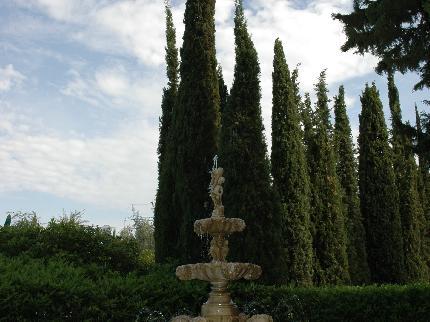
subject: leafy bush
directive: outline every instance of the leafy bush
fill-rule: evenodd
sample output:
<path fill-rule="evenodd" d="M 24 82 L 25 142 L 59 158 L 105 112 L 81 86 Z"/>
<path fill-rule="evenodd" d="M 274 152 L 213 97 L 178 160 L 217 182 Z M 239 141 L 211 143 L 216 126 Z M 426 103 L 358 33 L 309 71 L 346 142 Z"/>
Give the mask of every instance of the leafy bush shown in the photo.
<path fill-rule="evenodd" d="M 52 219 L 48 224 L 46 228 L 42 226 L 36 221 L 21 221 L 14 225 L 0 228 L 0 254 L 12 257 L 24 254 L 33 258 L 41 258 L 62 257 L 67 261 L 71 263 L 82 264 L 88 264 L 93 263 L 101 266 L 105 268 L 125 272 L 129 272 L 143 268 L 139 259 L 139 254 L 138 245 L 135 239 L 115 236 L 98 227 L 88 226 L 82 224 L 74 217 L 64 217 L 58 220 Z"/>
<path fill-rule="evenodd" d="M 79 266 L 73 265 L 58 257 L 53 257 L 49 259 L 35 259 L 24 255 L 11 258 L 0 255 L 0 321 L 50 320 L 63 321 L 133 321 L 140 315 L 143 322 L 145 307 L 149 312 L 160 311 L 166 316 L 173 316 L 183 308 L 190 307 L 196 312 L 207 292 L 206 285 L 202 283 L 182 283 L 174 277 L 174 271 L 172 267 L 157 267 L 152 273 L 145 276 L 133 272 L 125 274 L 118 272 L 110 271 L 93 264 Z"/>
<path fill-rule="evenodd" d="M 0 321 L 46 320 L 101 321 L 168 321 L 171 316 L 182 314 L 197 315 L 202 304 L 206 301 L 209 288 L 207 283 L 197 282 L 180 282 L 174 275 L 174 266 L 154 266 L 150 272 L 145 275 L 136 272 L 126 273 L 108 270 L 93 263 L 77 265 L 55 256 L 48 259 L 35 259 L 23 254 L 12 259 L 0 254 Z M 430 309 L 430 285 L 345 287 L 325 288 L 296 288 L 267 286 L 245 283 L 236 283 L 231 289 L 234 300 L 242 310 L 249 314 L 268 313 L 278 322 L 297 321 L 428 321 Z"/>

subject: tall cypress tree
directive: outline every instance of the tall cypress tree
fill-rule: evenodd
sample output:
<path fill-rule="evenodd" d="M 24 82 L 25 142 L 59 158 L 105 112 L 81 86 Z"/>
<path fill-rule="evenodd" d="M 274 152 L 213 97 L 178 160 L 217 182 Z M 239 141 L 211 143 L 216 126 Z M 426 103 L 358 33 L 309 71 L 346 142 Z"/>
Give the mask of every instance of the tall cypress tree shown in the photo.
<path fill-rule="evenodd" d="M 396 177 L 396 184 L 400 193 L 400 188 L 401 174 L 404 167 L 404 162 L 405 162 L 403 146 L 405 144 L 403 135 L 402 130 L 402 119 L 400 103 L 398 90 L 394 82 L 394 75 L 391 70 L 388 74 L 388 88 L 389 104 L 391 115 L 391 143 L 393 154 L 393 165 Z M 402 202 L 402 198 L 400 195 L 400 202 Z M 401 206 L 399 211 L 402 212 Z"/>
<path fill-rule="evenodd" d="M 422 257 L 427 264 L 427 269 L 430 276 L 430 206 L 430 185 L 428 171 L 428 162 L 423 152 L 418 150 L 419 169 L 418 176 L 418 191 L 419 193 L 421 206 L 423 210 L 422 225 L 422 242 L 423 240 L 422 248 L 423 252 Z M 417 144 L 418 148 L 422 146 L 423 135 L 423 131 L 421 123 L 421 118 L 416 105 L 415 106 L 416 120 Z"/>
<path fill-rule="evenodd" d="M 408 136 L 407 127 L 402 122 L 401 110 L 398 90 L 395 84 L 393 72 L 388 72 L 388 91 L 392 125 L 391 134 L 391 143 L 393 154 L 393 166 L 396 177 L 396 183 L 399 194 L 399 208 L 402 227 L 402 235 L 403 239 L 405 268 L 404 275 L 405 281 L 410 282 L 424 280 L 427 275 L 427 268 L 422 259 L 423 249 L 422 251 L 423 232 L 422 228 L 423 222 L 423 210 L 420 202 L 418 190 L 418 181 L 416 165 L 412 149 L 412 137 Z"/>
<path fill-rule="evenodd" d="M 227 104 L 228 94 L 228 90 L 223 77 L 222 69 L 220 65 L 218 65 L 217 72 L 219 88 L 220 102 L 220 110 L 221 116 Z"/>
<path fill-rule="evenodd" d="M 404 261 L 401 223 L 400 219 L 398 193 L 396 186 L 391 153 L 388 141 L 388 133 L 385 122 L 382 105 L 375 84 L 370 87 L 367 84 L 361 97 L 362 111 L 359 117 L 360 125 L 360 131 L 358 140 L 359 146 L 359 181 L 360 201 L 366 234 L 366 242 L 369 267 L 372 281 L 378 283 L 394 283 L 403 281 Z"/>
<path fill-rule="evenodd" d="M 160 123 L 159 129 L 160 133 L 158 148 L 158 187 L 154 212 L 154 222 L 155 230 L 154 234 L 155 240 L 155 256 L 157 262 L 164 262 L 167 258 L 176 256 L 177 231 L 177 222 L 172 211 L 173 176 L 172 171 L 168 165 L 168 149 L 170 137 L 172 115 L 177 95 L 178 87 L 178 78 L 179 70 L 178 51 L 176 45 L 176 33 L 173 22 L 171 10 L 167 3 L 165 10 L 166 16 L 166 52 L 165 57 L 167 68 L 167 75 L 168 83 L 167 87 L 163 89 Z"/>
<path fill-rule="evenodd" d="M 236 61 L 234 73 L 234 79 L 227 105 L 222 116 L 223 122 L 221 136 L 220 163 L 225 169 L 226 182 L 224 192 L 224 204 L 227 217 L 240 217 L 246 221 L 247 229 L 242 233 L 231 236 L 230 253 L 233 260 L 247 261 L 254 262 L 262 266 L 264 279 L 274 281 L 282 278 L 281 273 L 284 269 L 280 249 L 280 218 L 279 205 L 270 182 L 270 168 L 267 156 L 267 148 L 263 134 L 264 128 L 262 120 L 260 103 L 261 93 L 259 77 L 260 69 L 256 50 L 248 32 L 243 10 L 242 1 L 237 1 L 235 19 L 235 47 Z"/>
<path fill-rule="evenodd" d="M 271 159 L 273 180 L 281 198 L 282 208 L 282 221 L 283 254 L 286 258 L 287 280 L 290 284 L 303 285 L 311 285 L 313 272 L 312 257 L 312 240 L 310 228 L 310 207 L 309 200 L 310 190 L 304 149 L 303 145 L 297 96 L 285 57 L 281 41 L 278 38 L 275 42 L 274 52 L 273 71 L 272 77 L 273 81 L 272 138 L 272 150 Z"/>
<path fill-rule="evenodd" d="M 404 144 L 403 148 L 404 154 L 404 161 L 399 183 L 400 209 L 402 227 L 404 251 L 405 269 L 405 280 L 408 282 L 427 281 L 428 277 L 428 271 L 427 264 L 423 255 L 425 255 L 425 225 L 424 214 L 420 199 L 418 188 L 418 177 L 419 173 L 416 164 L 412 146 L 412 137 L 404 138 Z"/>
<path fill-rule="evenodd" d="M 347 247 L 349 270 L 352 284 L 357 285 L 369 282 L 370 276 L 367 260 L 367 255 L 365 245 L 365 233 L 360 208 L 357 177 L 357 166 L 355 158 L 350 125 L 346 110 L 344 86 L 340 86 L 338 95 L 334 99 L 335 126 L 334 129 L 334 144 L 336 152 L 337 166 L 337 172 L 343 192 L 343 199 L 344 213 L 347 232 Z"/>
<path fill-rule="evenodd" d="M 305 97 L 304 101 L 300 105 L 300 109 L 301 121 L 303 129 L 303 138 L 307 163 L 308 173 L 311 178 L 314 177 L 314 173 L 315 167 L 313 162 L 314 160 L 314 149 L 315 145 L 314 138 L 315 134 L 314 121 L 314 114 L 312 108 L 312 104 L 309 93 L 305 93 Z"/>
<path fill-rule="evenodd" d="M 315 121 L 316 126 L 314 140 L 314 149 L 313 154 L 315 170 L 311 179 L 313 188 L 312 196 L 313 212 L 312 217 L 315 228 L 313 242 L 316 259 L 315 268 L 315 276 L 317 284 L 341 284 L 349 281 L 348 260 L 346 250 L 346 233 L 344 216 L 342 206 L 342 195 L 338 177 L 336 171 L 336 164 L 334 150 L 332 146 L 331 135 L 332 128 L 330 121 L 330 114 L 328 105 L 327 88 L 325 80 L 326 75 L 324 70 L 320 75 L 316 90 L 317 97 Z"/>
<path fill-rule="evenodd" d="M 215 55 L 215 25 L 214 21 L 215 5 L 215 0 L 187 0 L 184 19 L 185 29 L 181 51 L 181 62 L 180 69 L 181 81 L 179 86 L 177 104 L 174 110 L 173 117 L 174 145 L 172 168 L 175 173 L 175 191 L 173 196 L 175 216 L 180 219 L 180 228 L 179 245 L 183 261 L 190 262 L 201 260 L 205 255 L 198 237 L 193 231 L 194 220 L 209 216 L 211 212 L 209 196 L 207 192 L 210 176 L 209 172 L 212 166 L 214 156 L 217 152 L 218 136 L 220 121 L 219 106 L 220 102 L 217 75 L 217 63 Z"/>

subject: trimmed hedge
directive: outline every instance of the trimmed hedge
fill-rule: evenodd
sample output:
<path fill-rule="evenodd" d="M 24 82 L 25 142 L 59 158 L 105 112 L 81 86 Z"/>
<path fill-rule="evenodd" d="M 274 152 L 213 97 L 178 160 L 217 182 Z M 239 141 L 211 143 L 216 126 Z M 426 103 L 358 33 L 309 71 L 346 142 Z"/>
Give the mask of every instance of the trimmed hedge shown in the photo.
<path fill-rule="evenodd" d="M 136 272 L 128 273 L 108 270 L 94 264 L 77 266 L 69 263 L 62 258 L 36 259 L 24 255 L 13 258 L 0 255 L 0 321 L 35 321 L 39 320 L 84 321 L 135 321 L 138 316 L 140 321 L 168 321 L 171 316 L 181 313 L 197 314 L 202 303 L 206 300 L 209 289 L 207 283 L 197 282 L 180 282 L 174 277 L 174 266 L 154 267 L 149 274 L 142 275 Z M 421 284 L 404 286 L 382 286 L 315 288 L 296 288 L 267 286 L 245 283 L 237 283 L 232 288 L 234 299 L 241 309 L 250 314 L 269 313 L 279 322 L 294 321 L 429 321 L 430 313 L 430 285 Z"/>

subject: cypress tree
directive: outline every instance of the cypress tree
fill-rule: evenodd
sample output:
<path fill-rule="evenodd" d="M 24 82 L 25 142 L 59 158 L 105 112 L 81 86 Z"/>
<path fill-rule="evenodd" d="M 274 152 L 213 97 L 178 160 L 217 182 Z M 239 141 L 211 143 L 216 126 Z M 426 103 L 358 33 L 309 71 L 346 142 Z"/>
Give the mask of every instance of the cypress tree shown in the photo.
<path fill-rule="evenodd" d="M 393 166 L 396 177 L 396 183 L 399 194 L 399 208 L 402 227 L 402 235 L 403 239 L 405 268 L 404 275 L 405 281 L 410 282 L 424 280 L 427 275 L 427 269 L 422 257 L 423 251 L 422 247 L 423 235 L 422 224 L 423 226 L 423 210 L 419 199 L 417 170 L 412 147 L 412 137 L 408 137 L 407 128 L 409 127 L 403 125 L 398 90 L 395 84 L 393 72 L 391 70 L 388 74 L 388 91 L 392 125 L 391 134 L 391 142 L 393 154 Z"/>
<path fill-rule="evenodd" d="M 312 263 L 312 241 L 310 227 L 310 211 L 309 198 L 310 192 L 304 147 L 303 147 L 297 96 L 285 57 L 281 41 L 279 39 L 275 40 L 273 70 L 272 76 L 273 82 L 272 137 L 272 150 L 271 159 L 273 180 L 281 199 L 283 221 L 282 223 L 283 255 L 286 259 L 287 281 L 293 284 L 302 285 L 311 285 L 313 268 Z"/>
<path fill-rule="evenodd" d="M 425 233 L 424 226 L 425 225 L 423 209 L 420 200 L 418 188 L 418 177 L 419 173 L 416 164 L 412 146 L 412 137 L 404 140 L 405 145 L 403 146 L 404 156 L 403 168 L 401 173 L 399 185 L 400 206 L 400 210 L 402 226 L 404 251 L 405 269 L 405 280 L 408 282 L 424 281 L 428 279 L 427 265 L 423 256 L 426 253 L 424 248 L 426 247 L 424 238 Z"/>
<path fill-rule="evenodd" d="M 402 131 L 402 119 L 400 103 L 398 90 L 394 82 L 394 76 L 392 71 L 388 71 L 388 88 L 389 104 L 391 115 L 391 121 L 392 125 L 391 132 L 391 143 L 393 154 L 393 164 L 394 170 L 396 177 L 396 184 L 400 194 L 400 188 L 399 184 L 401 180 L 401 175 L 404 165 L 405 160 L 404 156 L 403 145 L 405 144 Z M 400 201 L 402 201 L 402 197 L 400 195 Z M 401 206 L 399 211 L 402 212 Z"/>
<path fill-rule="evenodd" d="M 336 171 L 336 164 L 334 150 L 332 146 L 331 137 L 332 127 L 330 121 L 330 114 L 328 105 L 327 88 L 325 80 L 325 70 L 320 75 L 316 90 L 317 97 L 315 121 L 316 126 L 315 130 L 314 141 L 313 162 L 315 167 L 312 179 L 313 192 L 312 195 L 313 211 L 314 235 L 313 242 L 316 259 L 315 268 L 315 276 L 317 284 L 341 284 L 349 281 L 348 260 L 346 250 L 346 235 L 345 222 L 342 209 L 342 195 L 338 177 Z"/>
<path fill-rule="evenodd" d="M 220 121 L 219 106 L 220 102 L 217 75 L 217 63 L 215 55 L 215 25 L 214 21 L 215 5 L 215 0 L 187 0 L 184 19 L 185 27 L 181 52 L 181 59 L 180 72 L 181 80 L 178 91 L 177 105 L 174 110 L 172 123 L 174 136 L 172 168 L 175 174 L 175 189 L 173 197 L 174 208 L 173 210 L 180 223 L 179 242 L 180 254 L 184 262 L 194 262 L 202 259 L 205 255 L 201 242 L 193 230 L 194 220 L 209 216 L 211 212 L 209 196 L 207 192 L 210 176 L 209 172 L 218 149 L 218 136 Z"/>
<path fill-rule="evenodd" d="M 419 170 L 418 175 L 418 189 L 421 205 L 422 210 L 423 208 L 422 227 L 422 250 L 423 252 L 422 257 L 427 264 L 427 270 L 430 276 L 430 206 L 430 190 L 428 170 L 428 164 L 425 156 L 422 151 L 418 151 Z M 418 111 L 417 106 L 415 105 L 417 141 L 417 146 L 422 147 L 423 133 L 421 122 L 421 118 Z"/>
<path fill-rule="evenodd" d="M 404 261 L 401 224 L 399 212 L 399 201 L 396 186 L 391 153 L 388 141 L 388 133 L 385 122 L 382 105 L 375 84 L 370 87 L 367 84 L 361 97 L 362 111 L 359 117 L 360 125 L 360 131 L 358 140 L 359 146 L 359 183 L 360 201 L 366 234 L 366 242 L 371 281 L 378 283 L 394 283 L 403 281 Z"/>
<path fill-rule="evenodd" d="M 301 107 L 300 106 L 301 102 L 301 98 L 299 85 L 298 78 L 299 75 L 298 66 L 296 66 L 291 75 L 291 78 L 293 89 L 294 94 L 297 106 Z"/>
<path fill-rule="evenodd" d="M 226 105 L 227 105 L 228 91 L 227 87 L 224 81 L 221 65 L 218 65 L 217 72 L 219 89 L 220 101 L 220 114 L 222 115 Z"/>
<path fill-rule="evenodd" d="M 350 125 L 346 110 L 344 86 L 340 86 L 338 95 L 334 99 L 335 126 L 334 129 L 334 143 L 336 154 L 337 164 L 337 172 L 342 190 L 342 203 L 344 207 L 344 214 L 347 233 L 347 247 L 349 270 L 352 284 L 357 285 L 369 282 L 370 276 L 365 245 L 365 233 L 363 223 L 363 219 L 361 215 L 358 191 L 357 172 L 357 167 L 356 160 L 354 156 L 354 150 Z"/>
<path fill-rule="evenodd" d="M 285 268 L 282 263 L 283 259 L 280 250 L 280 218 L 279 203 L 270 182 L 270 168 L 267 156 L 267 148 L 263 134 L 264 128 L 262 120 L 260 103 L 261 93 L 259 77 L 260 69 L 256 50 L 248 32 L 241 1 L 237 1 L 235 16 L 235 50 L 236 60 L 233 83 L 225 110 L 222 117 L 223 123 L 221 135 L 220 162 L 225 169 L 224 205 L 227 217 L 239 217 L 245 220 L 247 227 L 243 233 L 231 236 L 230 255 L 233 260 L 254 262 L 262 266 L 264 280 L 273 282 L 282 278 L 281 273 Z"/>
<path fill-rule="evenodd" d="M 314 122 L 314 114 L 312 110 L 312 104 L 309 93 L 305 93 L 305 97 L 304 101 L 300 105 L 300 110 L 301 120 L 303 131 L 303 137 L 304 145 L 306 153 L 306 158 L 308 167 L 308 173 L 311 178 L 314 177 L 314 173 L 315 167 L 313 162 L 314 150 L 314 145 L 315 147 L 314 140 L 315 133 Z"/>
<path fill-rule="evenodd" d="M 166 4 L 165 12 L 166 14 L 166 40 L 167 44 L 165 50 L 166 52 L 165 57 L 167 68 L 167 73 L 168 85 L 163 91 L 159 132 L 160 132 L 158 148 L 158 187 L 154 212 L 154 223 L 155 229 L 154 233 L 155 243 L 155 256 L 157 262 L 164 262 L 170 257 L 175 257 L 176 253 L 175 251 L 177 240 L 177 222 L 172 211 L 172 189 L 173 185 L 172 170 L 167 166 L 168 162 L 167 150 L 169 146 L 172 115 L 177 95 L 178 87 L 178 76 L 179 70 L 178 51 L 176 45 L 176 33 L 170 7 Z"/>

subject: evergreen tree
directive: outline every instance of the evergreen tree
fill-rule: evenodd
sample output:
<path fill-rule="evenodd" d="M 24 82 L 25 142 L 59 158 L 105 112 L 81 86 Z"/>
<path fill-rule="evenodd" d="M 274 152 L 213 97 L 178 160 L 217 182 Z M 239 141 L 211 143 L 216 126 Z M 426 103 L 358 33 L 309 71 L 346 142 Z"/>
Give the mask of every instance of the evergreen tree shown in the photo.
<path fill-rule="evenodd" d="M 403 168 L 400 177 L 399 187 L 400 209 L 403 237 L 405 268 L 405 280 L 408 282 L 424 281 L 428 279 L 428 273 L 427 264 L 423 255 L 425 255 L 425 226 L 424 214 L 420 199 L 418 188 L 418 172 L 412 147 L 412 138 L 404 139 L 404 157 Z"/>
<path fill-rule="evenodd" d="M 310 192 L 306 161 L 300 126 L 300 119 L 297 96 L 285 57 L 281 41 L 277 39 L 275 43 L 274 52 L 273 72 L 272 76 L 273 82 L 272 137 L 272 150 L 271 159 L 273 180 L 281 199 L 283 221 L 282 223 L 283 255 L 286 259 L 287 279 L 289 283 L 300 285 L 312 285 L 312 241 L 310 227 L 310 211 L 309 198 Z"/>
<path fill-rule="evenodd" d="M 160 134 L 158 148 L 158 155 L 159 159 L 158 164 L 158 187 L 154 212 L 154 220 L 155 256 L 157 262 L 163 262 L 170 257 L 175 257 L 176 253 L 175 251 L 177 240 L 177 222 L 172 211 L 173 177 L 172 170 L 167 165 L 169 161 L 167 155 L 167 148 L 171 139 L 169 135 L 171 128 L 172 115 L 177 95 L 178 87 L 178 78 L 179 70 L 178 51 L 176 45 L 176 33 L 173 22 L 171 10 L 167 3 L 165 10 L 166 14 L 166 41 L 167 41 L 165 58 L 167 66 L 167 73 L 168 83 L 167 87 L 163 89 L 160 124 L 159 130 Z"/>
<path fill-rule="evenodd" d="M 314 172 L 315 168 L 314 163 L 314 151 L 315 145 L 314 139 L 315 135 L 314 122 L 314 114 L 312 110 L 312 104 L 309 93 L 305 93 L 305 97 L 304 102 L 300 103 L 300 108 L 301 120 L 303 131 L 303 137 L 304 145 L 306 153 L 306 157 L 308 168 L 308 173 L 312 179 L 314 176 Z"/>
<path fill-rule="evenodd" d="M 367 255 L 365 245 L 365 233 L 360 209 L 360 205 L 358 192 L 357 171 L 356 159 L 355 158 L 350 125 L 346 110 L 344 86 L 340 86 L 338 96 L 335 97 L 334 110 L 335 115 L 334 144 L 336 152 L 337 164 L 337 172 L 343 192 L 343 201 L 345 221 L 347 232 L 347 247 L 349 270 L 352 284 L 357 285 L 369 282 L 369 270 L 367 262 Z"/>
<path fill-rule="evenodd" d="M 401 174 L 404 167 L 405 160 L 404 155 L 403 145 L 405 144 L 404 139 L 404 135 L 402 129 L 402 119 L 400 103 L 398 90 L 394 82 L 394 76 L 392 71 L 389 71 L 388 76 L 388 88 L 389 104 L 391 115 L 391 121 L 392 125 L 391 134 L 391 143 L 393 154 L 393 164 L 394 170 L 396 177 L 396 183 L 398 190 L 400 189 L 399 184 L 401 180 Z M 400 195 L 400 201 L 402 201 L 402 197 Z M 401 206 L 399 211 L 402 212 Z"/>
<path fill-rule="evenodd" d="M 400 217 L 402 225 L 402 231 L 404 250 L 405 269 L 404 273 L 405 281 L 411 282 L 425 279 L 427 274 L 427 269 L 422 259 L 423 249 L 422 251 L 423 232 L 422 228 L 423 222 L 423 210 L 420 202 L 418 190 L 418 181 L 416 165 L 412 149 L 412 139 L 405 130 L 411 126 L 403 126 L 398 90 L 395 84 L 393 72 L 388 72 L 388 91 L 392 125 L 391 134 L 391 143 L 393 154 L 393 166 L 396 177 L 396 184 L 399 194 L 399 205 Z"/>
<path fill-rule="evenodd" d="M 220 102 L 220 111 L 221 115 L 222 115 L 226 105 L 227 105 L 228 94 L 228 90 L 223 77 L 222 69 L 220 65 L 218 65 L 217 72 L 219 88 Z"/>
<path fill-rule="evenodd" d="M 260 103 L 261 93 L 259 77 L 260 69 L 256 50 L 248 32 L 241 1 L 237 1 L 235 19 L 235 48 L 236 60 L 233 83 L 227 105 L 222 116 L 223 122 L 221 137 L 220 158 L 220 163 L 225 169 L 224 205 L 226 217 L 240 217 L 246 221 L 247 227 L 243 233 L 231 236 L 230 255 L 233 260 L 255 262 L 263 267 L 263 279 L 267 281 L 275 281 L 282 278 L 281 273 L 286 270 L 282 263 L 280 248 L 281 239 L 280 234 L 280 216 L 279 203 L 270 182 L 270 168 L 267 156 L 267 148 L 263 134 L 264 128 L 262 120 Z"/>
<path fill-rule="evenodd" d="M 318 84 L 316 86 L 317 99 L 315 121 L 316 125 L 314 139 L 313 163 L 314 169 L 313 177 L 311 177 L 313 190 L 312 194 L 314 233 L 313 241 L 316 260 L 315 267 L 315 271 L 316 283 L 321 285 L 326 284 L 341 284 L 349 281 L 348 260 L 346 250 L 346 235 L 345 222 L 342 209 L 342 196 L 338 176 L 337 178 L 335 156 L 330 137 L 332 129 L 330 121 L 330 114 L 328 105 L 327 88 L 325 80 L 325 70 L 320 75 Z"/>
<path fill-rule="evenodd" d="M 300 106 L 301 102 L 301 98 L 299 85 L 298 78 L 299 74 L 298 67 L 296 66 L 291 75 L 291 79 L 293 87 L 293 90 L 297 106 L 301 107 Z"/>
<path fill-rule="evenodd" d="M 428 172 L 428 162 L 426 156 L 422 151 L 418 151 L 419 168 L 418 177 L 418 189 L 421 205 L 422 210 L 423 208 L 422 227 L 422 241 L 423 239 L 422 250 L 423 252 L 422 257 L 427 264 L 427 269 L 430 276 L 430 187 L 429 183 L 430 183 Z M 416 104 L 415 106 L 416 120 L 417 144 L 418 148 L 422 146 L 423 135 L 423 131 L 421 123 L 421 118 L 418 111 Z"/>
<path fill-rule="evenodd" d="M 209 216 L 211 212 L 211 203 L 207 191 L 210 180 L 210 171 L 213 161 L 218 149 L 218 135 L 220 124 L 219 106 L 220 102 L 217 74 L 217 63 L 215 55 L 215 25 L 214 21 L 215 5 L 215 0 L 187 0 L 184 19 L 185 27 L 183 38 L 183 45 L 181 49 L 180 82 L 177 101 L 173 115 L 173 129 L 172 160 L 171 167 L 175 173 L 175 189 L 173 197 L 173 212 L 180 223 L 179 242 L 180 254 L 184 262 L 194 262 L 202 259 L 205 255 L 201 241 L 193 230 L 195 220 Z"/>
<path fill-rule="evenodd" d="M 358 140 L 359 146 L 359 181 L 360 201 L 366 234 L 366 242 L 371 281 L 378 283 L 394 283 L 403 281 L 404 261 L 401 224 L 399 212 L 399 201 L 396 186 L 391 153 L 388 141 L 388 133 L 384 118 L 382 105 L 375 84 L 366 87 L 361 97 L 362 111 L 359 117 L 360 123 L 360 131 Z"/>
<path fill-rule="evenodd" d="M 343 23 L 347 40 L 342 47 L 343 52 L 354 48 L 357 53 L 363 54 L 369 52 L 376 56 L 380 59 L 376 69 L 379 73 L 386 70 L 395 69 L 402 73 L 413 71 L 420 73 L 421 81 L 415 85 L 415 89 L 430 88 L 430 58 L 429 51 L 430 35 L 429 28 L 430 0 L 397 0 L 393 1 L 387 0 L 353 0 L 353 11 L 348 14 L 334 13 L 333 17 Z"/>

